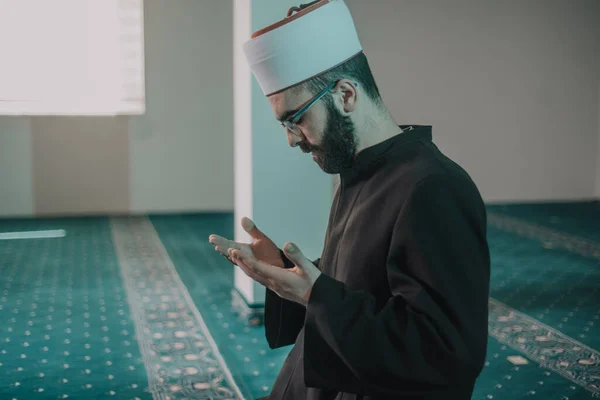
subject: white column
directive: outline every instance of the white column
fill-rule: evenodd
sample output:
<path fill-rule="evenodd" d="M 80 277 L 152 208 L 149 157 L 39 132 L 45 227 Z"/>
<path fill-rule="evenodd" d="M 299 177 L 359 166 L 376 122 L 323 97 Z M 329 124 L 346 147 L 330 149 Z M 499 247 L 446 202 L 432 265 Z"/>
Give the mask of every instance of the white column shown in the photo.
<path fill-rule="evenodd" d="M 297 243 L 304 253 L 313 260 L 321 255 L 332 198 L 332 177 L 322 171 L 309 155 L 302 153 L 299 148 L 289 148 L 285 131 L 275 119 L 267 98 L 263 94 L 246 61 L 241 47 L 252 33 L 285 17 L 289 8 L 300 3 L 289 0 L 234 0 L 234 132 L 235 214 L 235 240 L 246 242 L 251 240 L 240 224 L 242 217 L 247 216 L 281 248 L 288 240 Z M 250 279 L 239 268 L 235 267 L 235 287 L 248 306 L 260 308 L 264 303 L 265 288 Z"/>
<path fill-rule="evenodd" d="M 595 193 L 596 199 L 600 200 L 600 83 L 598 86 L 598 121 L 597 125 L 598 135 L 598 147 L 596 169 Z"/>

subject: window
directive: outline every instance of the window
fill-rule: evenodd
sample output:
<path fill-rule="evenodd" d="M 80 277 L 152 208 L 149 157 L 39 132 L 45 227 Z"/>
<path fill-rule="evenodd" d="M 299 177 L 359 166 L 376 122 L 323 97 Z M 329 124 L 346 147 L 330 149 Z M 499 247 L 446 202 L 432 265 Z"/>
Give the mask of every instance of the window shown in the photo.
<path fill-rule="evenodd" d="M 143 16 L 143 0 L 0 0 L 0 115 L 96 115 L 143 114 L 145 110 Z"/>

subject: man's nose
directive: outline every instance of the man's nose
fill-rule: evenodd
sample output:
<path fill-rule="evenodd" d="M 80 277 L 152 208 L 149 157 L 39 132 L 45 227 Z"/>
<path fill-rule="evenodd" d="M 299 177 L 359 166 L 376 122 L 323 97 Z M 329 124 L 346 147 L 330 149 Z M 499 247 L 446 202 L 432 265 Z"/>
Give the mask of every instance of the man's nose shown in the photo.
<path fill-rule="evenodd" d="M 287 133 L 288 139 L 288 143 L 290 147 L 297 147 L 298 145 L 302 140 L 299 136 L 288 130 Z"/>

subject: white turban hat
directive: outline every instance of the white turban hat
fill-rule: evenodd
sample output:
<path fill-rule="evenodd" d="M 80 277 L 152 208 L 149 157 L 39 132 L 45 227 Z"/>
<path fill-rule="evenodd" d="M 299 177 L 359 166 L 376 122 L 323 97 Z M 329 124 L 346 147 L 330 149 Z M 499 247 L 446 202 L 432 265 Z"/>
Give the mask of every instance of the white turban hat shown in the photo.
<path fill-rule="evenodd" d="M 252 36 L 243 46 L 246 59 L 264 94 L 268 96 L 285 90 L 326 72 L 354 57 L 363 50 L 350 12 L 343 0 L 321 0 L 305 8 L 293 15 L 289 12 L 286 18 L 256 32 Z"/>

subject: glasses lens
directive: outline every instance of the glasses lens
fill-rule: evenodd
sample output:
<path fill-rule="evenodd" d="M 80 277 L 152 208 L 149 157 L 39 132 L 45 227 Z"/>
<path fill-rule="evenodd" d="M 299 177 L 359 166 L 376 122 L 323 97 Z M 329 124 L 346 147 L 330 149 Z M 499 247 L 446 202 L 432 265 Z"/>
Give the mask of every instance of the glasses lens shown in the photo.
<path fill-rule="evenodd" d="M 283 124 L 285 128 L 293 133 L 293 134 L 298 135 L 299 133 L 299 131 L 297 125 L 296 125 L 291 122 L 286 120 L 287 121 L 283 121 Z"/>

